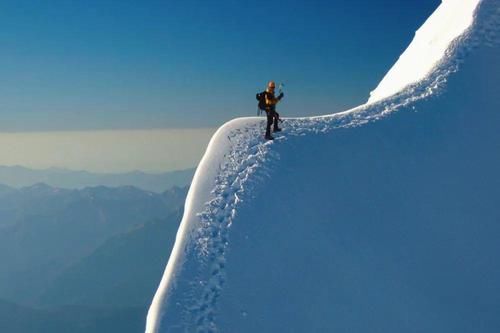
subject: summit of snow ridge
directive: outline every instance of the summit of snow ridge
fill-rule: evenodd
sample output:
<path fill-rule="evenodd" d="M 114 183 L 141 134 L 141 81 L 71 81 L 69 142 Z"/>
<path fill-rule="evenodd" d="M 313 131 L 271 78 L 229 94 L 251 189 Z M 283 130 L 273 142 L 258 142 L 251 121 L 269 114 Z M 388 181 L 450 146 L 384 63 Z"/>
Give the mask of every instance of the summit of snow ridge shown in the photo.
<path fill-rule="evenodd" d="M 402 90 L 407 86 L 417 82 L 426 77 L 441 60 L 446 56 L 446 52 L 452 42 L 469 28 L 473 22 L 475 10 L 482 0 L 445 0 L 427 20 L 421 28 L 416 33 L 414 39 L 395 64 L 389 71 L 376 88 L 371 93 L 368 103 L 374 103 L 391 96 Z"/>

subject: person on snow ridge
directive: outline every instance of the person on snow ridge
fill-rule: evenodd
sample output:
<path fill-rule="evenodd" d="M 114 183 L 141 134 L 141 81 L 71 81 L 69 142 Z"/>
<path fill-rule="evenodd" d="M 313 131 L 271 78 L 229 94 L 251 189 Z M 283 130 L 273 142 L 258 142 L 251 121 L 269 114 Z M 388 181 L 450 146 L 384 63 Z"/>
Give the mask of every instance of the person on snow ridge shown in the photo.
<path fill-rule="evenodd" d="M 276 105 L 284 96 L 283 92 L 280 93 L 279 96 L 275 97 L 275 88 L 276 86 L 274 81 L 270 81 L 265 92 L 265 109 L 267 117 L 267 124 L 266 128 L 265 139 L 269 140 L 273 140 L 275 138 L 271 134 L 271 125 L 274 124 L 273 128 L 273 132 L 278 132 L 282 130 L 278 127 L 279 115 L 276 111 Z"/>

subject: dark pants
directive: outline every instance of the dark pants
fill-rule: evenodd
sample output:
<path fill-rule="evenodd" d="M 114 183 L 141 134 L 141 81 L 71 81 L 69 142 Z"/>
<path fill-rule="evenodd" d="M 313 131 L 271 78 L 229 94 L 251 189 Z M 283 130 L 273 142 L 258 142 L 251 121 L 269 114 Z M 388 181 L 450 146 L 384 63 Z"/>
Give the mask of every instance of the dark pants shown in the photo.
<path fill-rule="evenodd" d="M 274 125 L 273 128 L 274 130 L 278 129 L 278 125 L 279 115 L 275 110 L 271 109 L 272 110 L 266 110 L 267 119 L 266 134 L 264 135 L 269 136 L 271 135 L 271 125 L 275 124 Z"/>

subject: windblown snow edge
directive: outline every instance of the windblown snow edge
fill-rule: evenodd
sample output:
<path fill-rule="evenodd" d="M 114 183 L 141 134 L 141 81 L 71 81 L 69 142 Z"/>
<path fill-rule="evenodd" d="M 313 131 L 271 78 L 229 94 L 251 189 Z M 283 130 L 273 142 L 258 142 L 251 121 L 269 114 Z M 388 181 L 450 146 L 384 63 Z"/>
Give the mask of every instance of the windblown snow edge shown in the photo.
<path fill-rule="evenodd" d="M 229 228 L 237 212 L 236 207 L 248 194 L 247 187 L 260 175 L 265 175 L 266 161 L 273 158 L 272 142 L 264 142 L 261 137 L 263 122 L 261 118 L 250 117 L 233 120 L 225 124 L 214 134 L 195 174 L 185 205 L 185 211 L 166 270 L 148 313 L 146 332 L 156 332 L 160 329 L 161 317 L 172 304 L 168 304 L 168 296 L 175 290 L 176 276 L 181 272 L 188 252 L 198 258 L 206 271 L 196 276 L 200 281 L 188 306 L 190 324 L 183 324 L 211 331 L 216 330 L 215 321 L 215 313 L 217 300 L 224 282 L 224 256 L 229 238 Z M 422 80 L 409 86 L 390 98 L 368 105 L 364 105 L 338 114 L 304 118 L 287 119 L 287 128 L 281 141 L 288 137 L 327 132 L 335 129 L 362 125 L 386 116 L 400 108 L 437 94 L 442 90 L 449 75 L 457 70 L 459 64 L 470 50 L 482 39 L 486 31 L 496 30 L 497 25 L 491 22 L 491 17 L 498 19 L 498 13 L 474 21 L 473 25 L 460 36 L 451 41 L 445 54 L 429 75 Z M 484 0 L 480 2 L 492 5 L 493 1 Z M 210 257 L 211 252 L 218 254 Z"/>

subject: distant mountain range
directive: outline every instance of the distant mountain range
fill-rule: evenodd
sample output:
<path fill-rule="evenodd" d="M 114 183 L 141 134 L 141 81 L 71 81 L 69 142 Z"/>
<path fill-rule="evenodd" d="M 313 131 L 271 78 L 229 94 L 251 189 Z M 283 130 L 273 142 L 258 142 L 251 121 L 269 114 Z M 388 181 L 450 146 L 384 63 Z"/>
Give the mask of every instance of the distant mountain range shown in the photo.
<path fill-rule="evenodd" d="M 112 307 L 124 308 L 133 306 L 146 307 L 150 304 L 155 291 L 160 281 L 169 253 L 168 249 L 172 247 L 177 229 L 182 216 L 182 210 L 178 210 L 167 218 L 154 220 L 142 224 L 129 231 L 111 238 L 93 252 L 64 271 L 46 290 L 42 295 L 39 305 L 46 307 L 80 306 L 97 307 Z"/>
<path fill-rule="evenodd" d="M 143 331 L 145 323 L 145 315 L 169 255 L 182 214 L 183 206 L 188 188 L 174 187 L 161 193 L 146 191 L 130 186 L 111 188 L 102 186 L 79 189 L 62 189 L 39 183 L 32 186 L 17 189 L 0 184 L 0 282 L 0 332 L 94 332 L 119 333 Z"/>
<path fill-rule="evenodd" d="M 175 186 L 183 187 L 189 184 L 194 174 L 195 169 L 190 169 L 161 173 L 156 174 L 137 171 L 125 173 L 93 173 L 85 171 L 75 171 L 57 168 L 52 168 L 40 170 L 31 169 L 20 166 L 0 166 L 0 184 L 4 184 L 13 187 L 19 188 L 33 185 L 37 183 L 44 183 L 52 186 L 71 189 L 81 189 L 86 187 L 103 185 L 104 186 L 115 187 L 128 185 L 137 187 L 142 189 L 159 193 Z"/>

